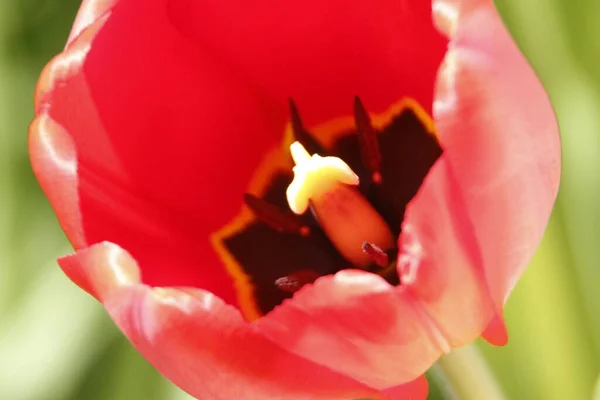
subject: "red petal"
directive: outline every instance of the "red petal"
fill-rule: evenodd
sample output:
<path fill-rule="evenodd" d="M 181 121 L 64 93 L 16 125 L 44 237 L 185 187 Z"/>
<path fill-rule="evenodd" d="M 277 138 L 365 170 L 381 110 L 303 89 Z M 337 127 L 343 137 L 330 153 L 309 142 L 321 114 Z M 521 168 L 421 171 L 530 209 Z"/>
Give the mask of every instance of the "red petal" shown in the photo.
<path fill-rule="evenodd" d="M 236 214 L 250 178 L 266 151 L 280 141 L 287 117 L 285 99 L 293 95 L 301 101 L 309 124 L 349 113 L 354 95 L 360 93 L 374 111 L 383 110 L 403 96 L 412 95 L 428 108 L 431 103 L 435 71 L 444 51 L 445 41 L 432 26 L 429 3 L 418 1 L 349 7 L 344 3 L 297 2 L 262 8 L 242 2 L 235 7 L 218 2 L 115 0 L 86 0 L 80 9 L 66 52 L 56 58 L 43 73 L 36 98 L 36 111 L 43 113 L 70 136 L 77 154 L 78 212 L 77 232 L 71 233 L 73 222 L 61 222 L 77 248 L 108 239 L 128 249 L 142 265 L 144 282 L 154 285 L 193 285 L 214 291 L 229 302 L 235 302 L 231 284 L 207 238 Z M 74 202 L 53 202 L 60 217 Z M 158 267 L 168 262 L 175 267 L 168 272 Z"/>
<path fill-rule="evenodd" d="M 122 2 L 114 9 L 103 28 L 96 37 L 83 65 L 83 73 L 89 85 L 90 93 L 102 122 L 111 151 L 121 164 L 129 180 L 125 189 L 139 198 L 145 199 L 157 207 L 170 222 L 197 230 L 214 230 L 223 226 L 241 207 L 243 195 L 254 170 L 267 150 L 279 142 L 285 119 L 285 110 L 272 109 L 273 102 L 264 98 L 247 79 L 210 55 L 199 51 L 174 30 L 165 13 L 166 1 L 144 1 L 132 0 Z M 65 124 L 66 129 L 81 137 L 77 147 L 83 151 L 90 150 L 80 126 L 71 129 Z M 73 100 L 64 96 L 64 109 L 55 110 L 57 121 L 71 121 L 66 108 Z M 109 227 L 89 226 L 95 236 L 102 237 L 109 231 Z M 92 214 L 93 224 L 99 224 L 97 216 Z"/>
<path fill-rule="evenodd" d="M 469 1 L 436 1 L 434 7 L 438 24 L 451 40 L 450 48 L 440 71 L 434 105 L 434 115 L 442 144 L 461 191 L 480 249 L 488 284 L 495 302 L 501 305 L 511 291 L 533 254 L 544 232 L 558 189 L 560 169 L 560 148 L 557 124 L 549 101 L 541 84 L 512 40 L 494 7 L 492 0 L 473 0 Z"/>
<path fill-rule="evenodd" d="M 140 156 L 140 137 L 128 135 L 121 129 L 110 130 L 92 99 L 93 95 L 89 77 L 83 69 L 89 62 L 91 42 L 97 49 L 99 40 L 98 31 L 106 35 L 107 20 L 115 23 L 115 16 L 106 15 L 93 23 L 72 42 L 67 51 L 51 62 L 42 75 L 36 96 L 38 113 L 48 115 L 70 135 L 77 154 L 78 196 L 83 232 L 67 232 L 70 237 L 84 237 L 74 245 L 81 246 L 107 239 L 120 243 L 137 255 L 144 268 L 144 281 L 153 284 L 170 285 L 187 284 L 209 289 L 231 302 L 235 302 L 230 278 L 222 268 L 208 240 L 211 230 L 224 224 L 237 211 L 249 174 L 248 169 L 214 168 L 213 149 L 202 146 L 182 146 L 176 140 L 172 147 L 173 159 L 182 158 L 185 149 L 195 153 L 187 159 L 196 166 L 191 169 L 179 164 L 172 169 L 161 167 L 161 163 L 168 162 L 158 153 L 149 159 Z M 260 154 L 254 153 L 244 140 L 251 142 L 260 136 L 239 138 L 230 134 L 214 136 L 219 141 L 208 141 L 228 155 L 243 161 L 246 153 L 258 161 Z M 205 119 L 200 127 L 185 120 L 186 130 L 180 137 L 193 143 L 193 138 L 208 142 L 205 138 L 190 133 L 190 129 L 214 131 Z M 186 180 L 186 184 L 178 187 L 194 190 L 198 195 L 179 194 L 160 185 L 160 179 L 167 181 Z M 246 99 L 249 106 L 242 106 L 238 115 L 248 115 L 253 119 L 261 119 L 261 114 L 256 111 L 257 101 L 249 94 Z M 145 174 L 146 184 L 161 195 L 175 196 L 176 200 L 165 203 L 145 191 L 137 173 Z M 59 215 L 75 212 L 72 203 L 59 204 L 55 203 Z M 241 116 L 237 121 L 236 133 L 253 125 Z M 144 128 L 140 122 L 137 132 L 153 131 L 164 136 L 165 131 L 157 131 L 155 126 Z M 233 87 L 224 76 L 221 83 L 230 86 L 240 101 L 243 91 Z M 177 207 L 186 201 L 193 212 L 178 212 Z M 168 148 L 164 143 L 156 142 L 152 151 L 159 152 Z M 177 267 L 169 271 L 157 268 L 167 261 Z M 33 140 L 32 154 L 46 151 Z M 222 192 L 223 198 L 206 192 L 206 187 Z M 218 85 L 215 74 L 205 73 L 200 75 L 213 78 L 211 85 Z M 210 274 L 203 273 L 202 265 L 214 266 Z M 180 79 L 178 85 L 193 89 L 193 85 Z M 122 128 L 130 133 L 137 129 L 122 123 Z M 60 192 L 64 186 L 48 187 L 48 191 Z M 197 171 L 206 163 L 210 174 Z M 123 155 L 123 141 L 132 146 Z M 215 96 L 211 95 L 204 102 L 215 103 Z M 129 118 L 134 121 L 143 118 L 132 113 Z M 168 90 L 175 89 L 175 85 L 165 81 Z M 202 148 L 210 155 L 203 160 Z M 165 72 L 165 77 L 171 77 L 178 74 Z M 63 221 L 63 225 L 68 231 L 70 223 Z M 227 98 L 228 105 L 236 104 Z M 258 132 L 263 136 L 267 129 Z M 121 111 L 128 106 L 120 105 Z M 135 163 L 133 170 L 128 164 Z"/>
<path fill-rule="evenodd" d="M 268 149 L 279 143 L 287 117 L 286 98 L 292 95 L 309 104 L 305 109 L 308 124 L 350 113 L 353 96 L 360 93 L 374 110 L 383 110 L 404 95 L 416 96 L 427 108 L 431 102 L 435 71 L 443 53 L 445 42 L 431 24 L 430 5 L 423 1 L 349 7 L 344 3 L 297 2 L 262 8 L 242 2 L 234 9 L 219 2 L 87 0 L 80 10 L 66 50 L 44 69 L 36 96 L 36 111 L 59 127 L 76 151 L 77 178 L 64 185 L 45 188 L 50 197 L 64 199 L 53 203 L 58 215 L 76 215 L 77 224 L 70 220 L 60 221 L 77 249 L 106 239 L 127 248 L 142 265 L 144 282 L 153 285 L 192 285 L 211 290 L 231 303 L 236 303 L 231 283 L 207 238 L 237 213 L 252 174 Z M 32 154 L 41 159 L 48 158 L 33 139 Z M 169 272 L 159 267 L 167 263 L 174 266 Z M 60 193 L 70 186 L 69 196 Z M 77 196 L 72 194 L 76 182 Z"/>
<path fill-rule="evenodd" d="M 426 370 L 442 351 L 434 342 L 429 329 L 423 323 L 421 315 L 414 307 L 410 298 L 400 293 L 379 276 L 356 270 L 345 270 L 333 276 L 322 277 L 312 285 L 308 285 L 295 294 L 294 298 L 285 302 L 266 316 L 255 322 L 257 329 L 289 351 L 352 377 L 370 386 L 382 389 L 398 385 L 416 378 Z"/>
<path fill-rule="evenodd" d="M 260 336 L 241 316 L 239 312 L 208 292 L 195 289 L 152 289 L 139 283 L 136 262 L 118 246 L 103 242 L 60 260 L 61 266 L 71 278 L 102 301 L 112 317 L 138 350 L 158 369 L 175 383 L 197 398 L 221 400 L 242 399 L 320 399 L 324 400 L 362 398 L 384 399 L 388 397 L 347 377 L 293 355 Z"/>
<path fill-rule="evenodd" d="M 301 108 L 304 121 L 309 126 L 342 116 L 351 115 L 354 96 L 359 95 L 372 112 L 381 112 L 404 96 L 411 96 L 431 112 L 433 88 L 436 73 L 446 48 L 446 42 L 433 26 L 430 2 L 417 0 L 398 1 L 388 0 L 374 2 L 335 0 L 295 0 L 282 2 L 214 1 L 172 0 L 168 9 L 169 17 L 177 29 L 196 43 L 201 52 L 207 50 L 257 84 L 266 93 L 283 103 L 290 95 Z"/>

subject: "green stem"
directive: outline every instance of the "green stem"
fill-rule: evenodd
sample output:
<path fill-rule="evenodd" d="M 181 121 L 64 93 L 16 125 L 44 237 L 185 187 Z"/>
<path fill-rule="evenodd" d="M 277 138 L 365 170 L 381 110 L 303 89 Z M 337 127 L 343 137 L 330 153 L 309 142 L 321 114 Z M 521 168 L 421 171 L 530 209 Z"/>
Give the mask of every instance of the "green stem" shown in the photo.
<path fill-rule="evenodd" d="M 462 348 L 454 350 L 450 353 L 442 357 L 435 366 L 431 369 L 432 376 L 436 381 L 448 400 L 505 400 L 502 391 L 488 367 L 486 361 L 479 352 L 474 344 Z"/>

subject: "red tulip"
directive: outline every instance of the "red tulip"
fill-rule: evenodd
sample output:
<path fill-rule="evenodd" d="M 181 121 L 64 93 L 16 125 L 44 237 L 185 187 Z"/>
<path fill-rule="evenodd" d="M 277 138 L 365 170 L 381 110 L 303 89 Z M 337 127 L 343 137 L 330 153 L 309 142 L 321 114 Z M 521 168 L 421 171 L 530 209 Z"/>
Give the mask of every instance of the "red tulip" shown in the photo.
<path fill-rule="evenodd" d="M 544 90 L 510 38 L 490 0 L 348 2 L 303 0 L 282 2 L 159 0 L 84 0 L 66 47 L 43 71 L 36 95 L 36 118 L 31 127 L 30 149 L 33 168 L 76 252 L 58 261 L 71 280 L 98 299 L 138 350 L 170 380 L 201 399 L 278 399 L 425 398 L 427 389 L 422 373 L 443 353 L 483 336 L 496 345 L 507 341 L 500 310 L 542 236 L 557 191 L 560 165 L 557 126 Z M 346 175 L 357 187 L 331 180 L 313 187 L 318 193 L 303 199 L 317 217 L 292 215 L 285 200 L 286 186 L 291 182 L 290 132 L 312 153 L 339 157 L 352 170 Z"/>

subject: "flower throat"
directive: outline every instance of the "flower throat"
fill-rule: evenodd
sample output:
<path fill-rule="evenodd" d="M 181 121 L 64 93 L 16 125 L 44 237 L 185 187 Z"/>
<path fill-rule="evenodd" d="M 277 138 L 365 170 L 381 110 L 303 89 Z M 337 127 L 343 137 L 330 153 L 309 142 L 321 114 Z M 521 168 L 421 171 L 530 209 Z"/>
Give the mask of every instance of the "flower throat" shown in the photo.
<path fill-rule="evenodd" d="M 216 233 L 213 243 L 235 280 L 241 309 L 250 321 L 267 313 L 303 286 L 324 275 L 333 274 L 343 269 L 358 268 L 378 274 L 395 286 L 401 283 L 396 269 L 397 243 L 406 206 L 417 192 L 429 170 L 442 152 L 434 133 L 431 118 L 414 100 L 406 99 L 383 116 L 375 116 L 374 122 L 360 99 L 355 97 L 352 127 L 335 132 L 328 140 L 307 130 L 303 124 L 297 106 L 290 99 L 290 125 L 294 143 L 285 155 L 287 167 L 273 168 L 261 188 L 252 188 L 243 196 L 246 207 L 236 222 Z"/>

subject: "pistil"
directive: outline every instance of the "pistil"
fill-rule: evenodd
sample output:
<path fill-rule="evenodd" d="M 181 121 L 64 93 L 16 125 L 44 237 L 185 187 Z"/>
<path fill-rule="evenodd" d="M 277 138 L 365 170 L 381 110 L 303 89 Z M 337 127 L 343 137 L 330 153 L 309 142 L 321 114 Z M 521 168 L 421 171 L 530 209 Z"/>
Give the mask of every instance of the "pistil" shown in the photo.
<path fill-rule="evenodd" d="M 299 142 L 294 142 L 290 148 L 295 163 L 294 172 L 294 179 L 287 189 L 287 199 L 291 210 L 298 215 L 304 213 L 309 207 L 320 226 L 339 253 L 355 267 L 368 268 L 374 261 L 363 249 L 363 243 L 367 242 L 384 252 L 394 247 L 394 236 L 388 225 L 370 203 L 356 188 L 360 179 L 344 161 L 336 157 L 322 157 L 317 154 L 311 156 Z"/>

